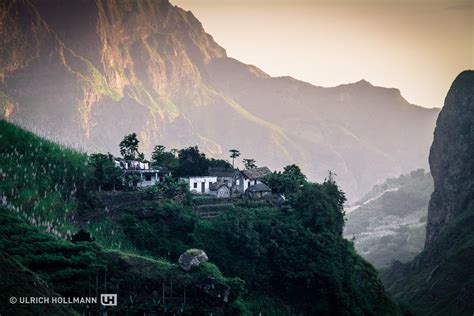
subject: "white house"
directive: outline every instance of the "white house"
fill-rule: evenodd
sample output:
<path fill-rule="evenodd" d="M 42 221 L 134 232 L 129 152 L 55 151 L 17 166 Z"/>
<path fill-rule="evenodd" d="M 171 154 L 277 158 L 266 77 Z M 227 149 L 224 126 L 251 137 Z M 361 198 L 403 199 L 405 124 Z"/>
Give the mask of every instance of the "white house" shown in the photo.
<path fill-rule="evenodd" d="M 194 193 L 201 194 L 209 194 L 210 185 L 213 183 L 217 182 L 217 177 L 215 176 L 191 176 L 187 178 L 182 178 L 179 180 L 186 182 L 189 186 L 189 190 Z"/>
<path fill-rule="evenodd" d="M 239 170 L 231 168 L 209 168 L 208 176 L 192 176 L 180 178 L 180 181 L 187 183 L 189 187 L 190 192 L 198 194 L 208 194 L 214 196 L 224 198 L 222 197 L 240 196 L 246 192 L 248 188 L 257 185 L 261 185 L 254 188 L 254 192 L 257 189 L 266 188 L 262 192 L 266 193 L 269 189 L 260 180 L 272 172 L 266 167 L 261 167 L 248 170 L 239 171 Z M 255 195 L 261 194 L 259 190 Z"/>

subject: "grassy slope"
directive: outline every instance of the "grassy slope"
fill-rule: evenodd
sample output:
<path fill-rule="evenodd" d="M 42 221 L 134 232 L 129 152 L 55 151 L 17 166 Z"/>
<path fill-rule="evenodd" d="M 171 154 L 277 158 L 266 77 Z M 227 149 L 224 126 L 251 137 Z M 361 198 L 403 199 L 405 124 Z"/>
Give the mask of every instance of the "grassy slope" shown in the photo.
<path fill-rule="evenodd" d="M 0 134 L 3 146 L 0 151 L 1 178 L 0 192 L 4 206 L 2 211 L 0 237 L 2 250 L 43 279 L 58 293 L 77 295 L 105 291 L 105 280 L 107 280 L 107 290 L 115 289 L 121 297 L 132 297 L 119 307 L 121 312 L 134 311 L 160 310 L 165 307 L 160 300 L 160 290 L 165 283 L 165 292 L 169 294 L 171 281 L 173 281 L 173 296 L 181 297 L 186 287 L 189 313 L 230 312 L 240 308 L 238 294 L 244 287 L 239 279 L 226 279 L 213 264 L 205 264 L 193 274 L 183 273 L 174 265 L 165 260 L 156 260 L 104 248 L 94 243 L 74 244 L 43 232 L 51 231 L 60 237 L 75 229 L 74 222 L 87 196 L 87 181 L 90 170 L 86 163 L 86 156 L 46 141 L 0 120 Z M 137 251 L 157 257 L 168 257 L 167 251 L 174 250 L 173 261 L 180 250 L 197 245 L 210 249 L 211 260 L 227 265 L 224 272 L 237 276 L 243 275 L 248 283 L 256 276 L 252 269 L 263 263 L 267 268 L 265 275 L 278 285 L 278 289 L 263 287 L 264 292 L 258 292 L 259 284 L 254 284 L 252 293 L 254 310 L 298 313 L 298 309 L 314 310 L 309 298 L 316 296 L 318 305 L 315 310 L 344 311 L 359 315 L 380 312 L 397 314 L 397 308 L 386 295 L 375 270 L 355 253 L 348 242 L 337 236 L 343 228 L 326 228 L 324 233 L 313 233 L 301 226 L 300 219 L 294 215 L 289 223 L 288 214 L 277 209 L 240 209 L 212 225 L 193 216 L 179 205 L 144 205 L 139 206 L 141 212 L 131 209 L 114 222 L 123 234 L 114 237 L 131 243 Z M 232 286 L 231 301 L 224 310 L 194 286 L 208 276 Z M 301 197 L 309 215 L 313 206 L 317 205 L 321 221 L 333 221 L 332 215 L 338 214 L 338 208 L 333 206 L 334 201 L 321 185 L 316 191 L 322 200 L 308 201 Z M 223 239 L 235 244 L 236 252 L 230 251 Z M 280 242 L 281 251 L 275 252 L 270 249 Z M 172 303 L 166 307 L 169 311 L 178 306 Z M 258 259 L 252 255 L 255 251 L 262 253 Z M 240 274 L 239 267 L 245 266 L 247 270 Z M 298 257 L 303 257 L 306 262 L 299 262 Z M 300 295 L 295 292 L 285 284 L 292 286 Z M 286 291 L 284 295 L 274 291 Z M 311 245 L 320 249 L 315 252 Z"/>
<path fill-rule="evenodd" d="M 59 236 L 65 236 L 74 229 L 73 216 L 78 208 L 78 196 L 85 191 L 86 180 L 90 170 L 86 163 L 87 159 L 86 155 L 45 140 L 0 119 L 0 198 L 2 205 L 13 211 L 20 217 L 31 223 Z"/>
<path fill-rule="evenodd" d="M 2 287 L 9 290 L 2 291 L 0 306 L 5 306 L 5 311 L 23 312 L 24 305 L 17 308 L 8 305 L 8 297 L 13 296 L 23 296 L 33 294 L 40 296 L 53 296 L 55 292 L 65 296 L 95 296 L 99 293 L 116 292 L 120 298 L 118 307 L 107 311 L 116 313 L 144 311 L 177 311 L 183 309 L 184 313 L 200 313 L 204 311 L 217 313 L 222 310 L 222 303 L 200 291 L 196 286 L 209 276 L 222 283 L 233 282 L 223 276 L 215 265 L 207 263 L 190 273 L 185 273 L 176 265 L 164 260 L 158 260 L 126 253 L 105 249 L 95 243 L 86 242 L 72 243 L 42 232 L 17 218 L 5 209 L 0 209 L 0 251 L 5 258 L 0 262 L 2 268 L 11 270 L 12 274 L 2 279 Z M 187 292 L 187 306 L 182 307 L 185 288 Z M 52 314 L 67 314 L 68 309 L 59 309 Z M 161 293 L 164 284 L 165 290 L 165 304 L 163 304 Z M 173 282 L 173 291 L 171 296 L 170 283 Z M 36 283 L 34 289 L 28 286 L 32 283 Z M 93 310 L 98 311 L 99 306 L 92 306 Z M 83 306 L 74 306 L 80 311 Z M 12 288 L 9 284 L 16 284 Z"/>
<path fill-rule="evenodd" d="M 201 269 L 190 274 L 182 272 L 176 265 L 164 260 L 157 260 L 115 250 L 109 250 L 95 243 L 86 243 L 74 244 L 63 239 L 77 230 L 75 220 L 83 202 L 86 198 L 87 186 L 90 169 L 86 162 L 87 156 L 45 140 L 4 121 L 0 121 L 0 213 L 0 250 L 13 260 L 7 259 L 2 263 L 2 267 L 14 266 L 19 270 L 30 269 L 31 278 L 43 279 L 51 290 L 63 295 L 86 295 L 88 290 L 100 292 L 106 290 L 90 285 L 97 279 L 103 284 L 107 274 L 108 288 L 116 287 L 116 291 L 124 297 L 136 300 L 134 304 L 120 307 L 132 311 L 152 309 L 160 310 L 164 305 L 152 295 L 165 284 L 165 289 L 173 282 L 173 295 L 187 288 L 188 304 L 184 311 L 199 313 L 207 311 L 216 313 L 223 310 L 221 306 L 216 306 L 216 301 L 197 289 L 195 285 L 205 278 L 210 277 L 224 283 L 233 281 L 222 276 L 218 268 L 210 263 L 204 264 Z M 15 274 L 5 279 L 6 284 L 13 282 L 14 278 L 23 276 Z M 168 304 L 166 308 L 170 310 L 176 306 Z M 44 296 L 51 292 L 43 292 Z"/>

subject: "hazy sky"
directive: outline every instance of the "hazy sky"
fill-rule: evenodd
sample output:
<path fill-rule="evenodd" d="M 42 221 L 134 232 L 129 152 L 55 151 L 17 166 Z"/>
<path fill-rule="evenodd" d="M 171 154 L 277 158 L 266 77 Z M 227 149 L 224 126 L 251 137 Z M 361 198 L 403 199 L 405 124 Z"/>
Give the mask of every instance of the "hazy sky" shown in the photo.
<path fill-rule="evenodd" d="M 289 75 L 319 86 L 333 86 L 365 79 L 376 85 L 398 88 L 409 102 L 428 107 L 440 107 L 452 81 L 461 70 L 474 68 L 474 0 L 434 0 L 412 1 L 405 0 L 391 1 L 386 0 L 372 1 L 323 1 L 297 0 L 293 1 L 243 0 L 170 0 L 175 4 L 187 10 L 191 10 L 217 42 L 227 50 L 228 55 L 246 63 L 255 65 L 273 76 Z"/>

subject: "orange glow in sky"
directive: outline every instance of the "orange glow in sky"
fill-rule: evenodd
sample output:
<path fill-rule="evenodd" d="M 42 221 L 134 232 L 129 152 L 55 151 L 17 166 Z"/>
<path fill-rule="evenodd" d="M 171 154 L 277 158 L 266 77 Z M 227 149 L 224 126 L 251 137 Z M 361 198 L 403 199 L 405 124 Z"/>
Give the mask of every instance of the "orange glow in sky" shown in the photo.
<path fill-rule="evenodd" d="M 365 79 L 375 85 L 398 88 L 409 102 L 426 107 L 441 107 L 451 82 L 462 70 L 474 68 L 473 0 L 373 1 L 316 1 L 302 0 L 298 1 L 178 0 L 171 0 L 173 4 L 190 11 L 201 21 L 206 31 L 212 35 L 216 41 L 227 50 L 228 55 L 246 63 L 255 65 L 272 76 L 289 76 L 321 86 L 333 86 Z"/>

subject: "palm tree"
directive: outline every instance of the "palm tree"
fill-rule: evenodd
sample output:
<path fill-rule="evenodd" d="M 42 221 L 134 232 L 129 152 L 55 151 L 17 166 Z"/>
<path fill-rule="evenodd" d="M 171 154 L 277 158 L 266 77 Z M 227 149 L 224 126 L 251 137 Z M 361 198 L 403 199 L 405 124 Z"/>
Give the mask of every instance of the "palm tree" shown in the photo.
<path fill-rule="evenodd" d="M 230 158 L 232 158 L 232 165 L 234 168 L 234 159 L 240 156 L 241 155 L 240 151 L 235 149 L 231 149 L 230 151 L 229 149 L 230 154 Z"/>

